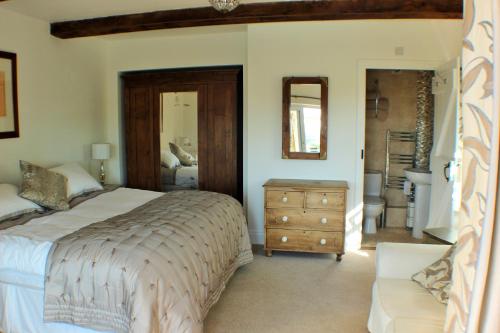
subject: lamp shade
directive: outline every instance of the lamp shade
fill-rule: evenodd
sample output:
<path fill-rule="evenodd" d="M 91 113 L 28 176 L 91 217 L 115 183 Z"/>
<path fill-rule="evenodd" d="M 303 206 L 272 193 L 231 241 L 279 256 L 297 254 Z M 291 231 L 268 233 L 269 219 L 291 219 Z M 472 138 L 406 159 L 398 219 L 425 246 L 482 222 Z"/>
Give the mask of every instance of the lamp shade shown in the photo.
<path fill-rule="evenodd" d="M 97 160 L 106 160 L 110 158 L 110 144 L 106 143 L 102 144 L 92 144 L 92 159 Z"/>

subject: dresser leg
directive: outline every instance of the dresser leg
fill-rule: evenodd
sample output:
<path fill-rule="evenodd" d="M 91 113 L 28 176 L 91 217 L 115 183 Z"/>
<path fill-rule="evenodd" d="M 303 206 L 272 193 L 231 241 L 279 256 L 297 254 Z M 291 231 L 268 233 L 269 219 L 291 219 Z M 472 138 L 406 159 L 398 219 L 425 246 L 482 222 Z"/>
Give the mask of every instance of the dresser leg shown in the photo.
<path fill-rule="evenodd" d="M 341 262 L 342 258 L 342 257 L 344 253 L 337 253 L 336 261 L 339 262 Z"/>
<path fill-rule="evenodd" d="M 272 255 L 272 250 L 265 250 L 265 254 L 267 257 L 271 257 Z"/>

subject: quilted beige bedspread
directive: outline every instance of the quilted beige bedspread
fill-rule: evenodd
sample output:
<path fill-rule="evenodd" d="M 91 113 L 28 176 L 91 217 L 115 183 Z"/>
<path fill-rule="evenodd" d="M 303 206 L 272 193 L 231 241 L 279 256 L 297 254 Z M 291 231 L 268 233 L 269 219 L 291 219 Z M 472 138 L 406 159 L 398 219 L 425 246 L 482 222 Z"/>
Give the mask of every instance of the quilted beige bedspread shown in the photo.
<path fill-rule="evenodd" d="M 44 316 L 46 321 L 70 323 L 89 328 L 120 333 L 161 333 L 202 332 L 204 319 L 211 306 L 217 301 L 227 282 L 238 267 L 252 261 L 253 257 L 245 219 L 241 205 L 231 197 L 211 192 L 183 191 L 168 193 L 132 211 L 86 227 L 55 242 L 49 254 L 46 271 Z"/>

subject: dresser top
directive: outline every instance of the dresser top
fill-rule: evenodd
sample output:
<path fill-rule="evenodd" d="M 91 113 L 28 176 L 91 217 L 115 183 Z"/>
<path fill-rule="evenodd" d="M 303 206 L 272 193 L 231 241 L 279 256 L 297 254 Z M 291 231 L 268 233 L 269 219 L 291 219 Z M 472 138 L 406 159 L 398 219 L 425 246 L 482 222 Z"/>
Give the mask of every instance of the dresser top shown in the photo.
<path fill-rule="evenodd" d="M 325 180 L 310 180 L 288 179 L 270 179 L 262 186 L 267 187 L 302 187 L 319 189 L 330 188 L 336 188 L 349 189 L 347 181 Z"/>

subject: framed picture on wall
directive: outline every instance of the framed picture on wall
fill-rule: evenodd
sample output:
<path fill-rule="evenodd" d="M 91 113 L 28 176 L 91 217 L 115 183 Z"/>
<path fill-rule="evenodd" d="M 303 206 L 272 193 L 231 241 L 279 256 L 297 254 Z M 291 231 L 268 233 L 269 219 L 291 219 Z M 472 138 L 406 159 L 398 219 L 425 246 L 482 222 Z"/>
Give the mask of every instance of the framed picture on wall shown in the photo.
<path fill-rule="evenodd" d="M 13 138 L 19 137 L 18 101 L 17 98 L 17 57 L 15 53 L 0 51 L 0 139 Z"/>

